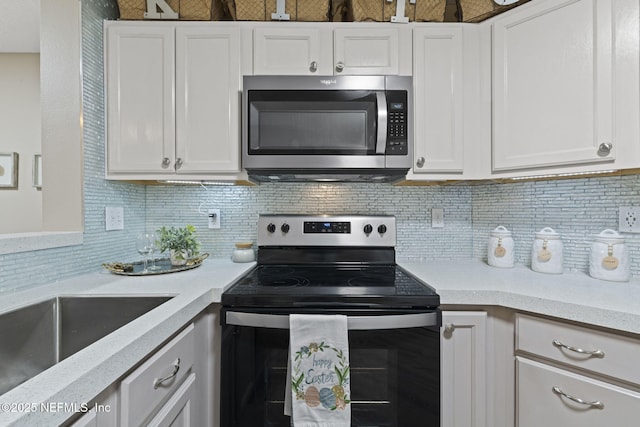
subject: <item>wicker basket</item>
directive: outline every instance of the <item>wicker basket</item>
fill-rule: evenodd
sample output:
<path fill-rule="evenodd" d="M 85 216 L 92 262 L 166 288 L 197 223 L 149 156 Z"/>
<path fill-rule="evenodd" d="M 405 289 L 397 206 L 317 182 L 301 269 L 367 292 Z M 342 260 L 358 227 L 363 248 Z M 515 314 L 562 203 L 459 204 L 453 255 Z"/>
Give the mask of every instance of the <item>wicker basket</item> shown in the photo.
<path fill-rule="evenodd" d="M 240 21 L 272 21 L 271 14 L 276 12 L 276 0 L 224 0 L 226 4 L 232 19 Z M 330 0 L 286 0 L 285 5 L 285 13 L 289 15 L 291 21 L 309 21 L 313 22 L 324 21 L 329 21 L 330 9 L 331 9 Z"/>
<path fill-rule="evenodd" d="M 346 20 L 355 21 L 365 21 L 388 22 L 396 14 L 397 0 L 390 2 L 386 0 L 350 0 L 346 2 L 348 9 L 346 15 Z M 405 15 L 410 21 L 417 22 L 443 22 L 446 8 L 446 0 L 417 0 L 415 4 L 410 3 L 409 0 L 403 0 L 405 3 Z"/>
<path fill-rule="evenodd" d="M 458 10 L 461 17 L 461 21 L 465 22 L 476 23 L 487 19 L 504 12 L 512 8 L 528 2 L 530 0 L 521 0 L 509 6 L 501 6 L 497 4 L 492 0 L 458 0 Z"/>
<path fill-rule="evenodd" d="M 225 20 L 225 13 L 222 0 L 165 0 L 172 10 L 178 13 L 180 20 Z M 118 4 L 120 12 L 120 19 L 125 20 L 143 20 L 146 9 L 146 0 L 118 0 Z"/>

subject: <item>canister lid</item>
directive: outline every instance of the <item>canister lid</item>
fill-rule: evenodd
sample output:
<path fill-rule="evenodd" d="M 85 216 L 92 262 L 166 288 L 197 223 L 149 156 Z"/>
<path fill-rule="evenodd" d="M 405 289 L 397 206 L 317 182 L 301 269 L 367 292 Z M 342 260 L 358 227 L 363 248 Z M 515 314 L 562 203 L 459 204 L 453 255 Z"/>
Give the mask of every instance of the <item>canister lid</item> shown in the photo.
<path fill-rule="evenodd" d="M 550 227 L 546 227 L 535 233 L 536 238 L 538 239 L 555 240 L 560 239 L 560 234 L 556 232 L 551 228 Z"/>
<path fill-rule="evenodd" d="M 494 237 L 507 237 L 512 235 L 512 232 L 510 231 L 505 227 L 500 225 L 501 226 L 496 227 L 492 232 L 491 230 L 491 236 Z"/>
<path fill-rule="evenodd" d="M 625 238 L 615 231 L 611 229 L 605 229 L 599 234 L 595 236 L 595 241 L 608 244 L 623 243 L 625 242 Z"/>
<path fill-rule="evenodd" d="M 253 244 L 250 242 L 239 242 L 235 243 L 236 248 L 241 249 L 249 249 L 251 248 Z"/>

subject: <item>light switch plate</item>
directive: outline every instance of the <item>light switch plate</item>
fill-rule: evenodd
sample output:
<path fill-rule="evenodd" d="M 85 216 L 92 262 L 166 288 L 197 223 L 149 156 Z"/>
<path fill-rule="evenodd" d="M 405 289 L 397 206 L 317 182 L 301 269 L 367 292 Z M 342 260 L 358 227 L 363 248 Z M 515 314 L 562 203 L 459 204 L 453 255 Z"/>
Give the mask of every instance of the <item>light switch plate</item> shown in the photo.
<path fill-rule="evenodd" d="M 441 208 L 432 208 L 431 213 L 432 224 L 432 228 L 443 228 L 444 226 L 444 210 Z"/>
<path fill-rule="evenodd" d="M 124 230 L 124 212 L 123 207 L 105 207 L 105 227 L 106 231 L 119 230 Z"/>

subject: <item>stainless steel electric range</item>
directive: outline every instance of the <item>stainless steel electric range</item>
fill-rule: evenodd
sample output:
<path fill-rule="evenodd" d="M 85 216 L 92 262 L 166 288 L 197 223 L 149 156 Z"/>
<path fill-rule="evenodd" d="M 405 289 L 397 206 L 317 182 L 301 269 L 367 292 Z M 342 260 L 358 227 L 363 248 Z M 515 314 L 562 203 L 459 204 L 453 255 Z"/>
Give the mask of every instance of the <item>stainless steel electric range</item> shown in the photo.
<path fill-rule="evenodd" d="M 427 426 L 440 426 L 440 358 L 439 329 L 441 322 L 438 294 L 429 286 L 407 273 L 395 263 L 396 219 L 392 216 L 360 216 L 260 215 L 258 222 L 258 265 L 222 294 L 221 426 L 290 426 L 290 418 L 283 414 L 288 345 L 289 313 L 344 314 L 348 319 L 351 374 L 352 426 L 409 426 L 419 419 Z"/>

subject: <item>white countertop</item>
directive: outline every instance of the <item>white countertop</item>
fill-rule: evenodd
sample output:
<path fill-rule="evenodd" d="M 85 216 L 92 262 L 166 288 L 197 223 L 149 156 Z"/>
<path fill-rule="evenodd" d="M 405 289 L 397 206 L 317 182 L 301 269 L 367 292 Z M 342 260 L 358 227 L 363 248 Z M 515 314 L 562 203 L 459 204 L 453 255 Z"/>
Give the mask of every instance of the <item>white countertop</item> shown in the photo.
<path fill-rule="evenodd" d="M 243 273 L 253 267 L 254 263 L 237 264 L 221 259 L 206 259 L 201 267 L 180 273 L 138 277 L 120 276 L 104 271 L 15 293 L 0 294 L 0 313 L 56 296 L 67 295 L 176 295 L 176 297 L 149 312 L 0 397 L 0 406 L 5 403 L 26 404 L 45 402 L 86 404 L 120 377 L 213 302 L 219 302 L 222 292 Z M 399 263 L 407 271 L 434 287 L 439 294 L 442 306 L 461 305 L 501 306 L 595 325 L 640 334 L 640 282 L 619 283 L 596 280 L 583 273 L 567 273 L 560 275 L 551 275 L 534 272 L 522 265 L 511 269 L 498 269 L 477 261 L 434 261 L 421 263 Z M 72 414 L 67 413 L 19 412 L 7 412 L 0 409 L 0 425 L 53 425 L 61 423 Z"/>
<path fill-rule="evenodd" d="M 519 265 L 509 269 L 496 268 L 480 261 L 433 261 L 420 263 L 398 263 L 407 271 L 435 288 L 440 296 L 441 305 L 494 305 L 581 322 L 636 334 L 640 334 L 640 281 L 636 280 L 629 282 L 612 282 L 595 279 L 584 273 L 545 274 L 536 272 L 527 267 Z"/>

